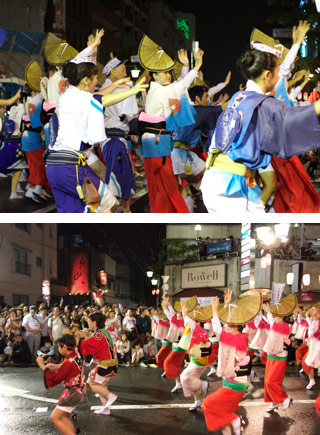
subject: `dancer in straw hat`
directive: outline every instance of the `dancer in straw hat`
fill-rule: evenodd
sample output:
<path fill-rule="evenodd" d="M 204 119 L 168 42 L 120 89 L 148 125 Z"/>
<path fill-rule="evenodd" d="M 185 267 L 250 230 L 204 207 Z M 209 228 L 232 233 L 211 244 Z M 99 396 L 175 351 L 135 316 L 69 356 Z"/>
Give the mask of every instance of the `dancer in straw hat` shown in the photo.
<path fill-rule="evenodd" d="M 204 328 L 204 323 L 209 321 L 212 316 L 211 306 L 205 307 L 200 307 L 198 304 L 193 311 L 187 312 L 186 302 L 185 300 L 181 302 L 185 323 L 190 331 L 190 341 L 187 349 L 189 354 L 190 362 L 187 368 L 181 373 L 181 381 L 185 397 L 193 396 L 195 401 L 193 405 L 189 409 L 189 411 L 194 411 L 202 405 L 202 399 L 207 396 L 208 386 L 208 382 L 200 379 L 201 375 L 205 372 L 208 366 L 213 363 L 212 354 L 212 344 L 209 339 L 209 334 Z"/>
<path fill-rule="evenodd" d="M 296 318 L 292 329 L 292 333 L 295 333 L 294 338 L 298 341 L 302 342 L 300 346 L 296 350 L 295 354 L 296 358 L 296 362 L 302 367 L 302 362 L 304 358 L 308 351 L 308 347 L 307 342 L 309 331 L 309 325 L 305 317 L 303 317 L 303 310 L 297 306 L 295 313 Z M 301 368 L 299 373 L 303 373 L 305 369 Z"/>
<path fill-rule="evenodd" d="M 175 311 L 167 297 L 164 297 L 162 304 L 162 308 L 170 323 L 169 331 L 166 337 L 167 340 L 172 343 L 172 347 L 171 351 L 164 360 L 163 367 L 167 378 L 171 379 L 175 379 L 176 383 L 174 387 L 170 392 L 176 392 L 182 388 L 180 377 L 181 372 L 180 368 L 183 364 L 184 359 L 186 354 L 186 350 L 180 346 L 180 340 L 185 330 L 185 323 L 181 313 Z"/>
<path fill-rule="evenodd" d="M 251 366 L 250 358 L 247 354 L 248 342 L 248 335 L 241 332 L 242 326 L 252 320 L 259 313 L 261 306 L 261 295 L 258 294 L 237 300 L 231 303 L 232 297 L 232 290 L 228 289 L 225 293 L 224 297 L 225 305 L 219 309 L 219 298 L 212 298 L 212 326 L 215 333 L 219 340 L 219 353 L 217 375 L 223 377 L 223 386 L 203 400 L 203 408 L 207 426 L 209 431 L 214 431 L 221 429 L 223 434 L 231 434 L 233 429 L 235 435 L 240 435 L 241 431 L 241 419 L 234 411 L 239 409 L 239 403 L 245 395 L 248 386 L 246 377 L 250 374 Z M 222 320 L 225 324 L 223 329 L 219 320 Z"/>
<path fill-rule="evenodd" d="M 297 303 L 296 295 L 291 294 L 272 307 L 265 303 L 263 306 L 267 313 L 267 317 L 270 325 L 270 330 L 268 338 L 263 349 L 267 354 L 267 361 L 264 382 L 264 402 L 271 403 L 265 411 L 270 412 L 282 404 L 282 409 L 285 410 L 291 405 L 291 399 L 284 390 L 282 385 L 285 374 L 288 351 L 285 348 L 291 344 L 289 337 L 291 333 L 291 325 L 284 322 L 284 317 L 289 315 L 295 310 Z"/>
<path fill-rule="evenodd" d="M 94 93 L 98 78 L 98 72 L 92 56 L 95 48 L 101 43 L 101 39 L 104 34 L 103 30 L 98 32 L 87 48 L 63 67 L 63 75 L 71 85 L 59 100 L 59 127 L 55 143 L 50 145 L 46 159 L 47 169 L 47 175 L 53 192 L 58 212 L 72 212 L 81 213 L 85 211 L 92 212 L 110 212 L 112 207 L 118 202 L 105 185 L 85 162 L 92 146 L 105 140 L 103 107 L 114 104 L 145 89 L 146 85 L 138 85 L 131 89 L 117 94 L 110 94 L 118 85 L 122 85 L 126 80 L 116 83 L 102 91 L 103 95 Z"/>
<path fill-rule="evenodd" d="M 203 50 L 194 51 L 196 65 L 182 80 L 172 82 L 171 71 L 175 65 L 162 49 L 145 37 L 142 41 L 139 49 L 140 63 L 152 73 L 153 79 L 146 99 L 145 111 L 139 115 L 140 126 L 143 132 L 142 141 L 142 149 L 149 195 L 151 213 L 189 213 L 188 208 L 179 191 L 178 184 L 173 172 L 171 157 L 171 137 L 170 132 L 180 126 L 194 124 L 193 112 L 185 93 L 192 82 L 197 76 L 202 64 Z M 180 50 L 177 55 L 182 64 L 189 65 L 189 61 L 185 50 Z M 145 52 L 146 40 L 154 44 L 148 57 Z M 162 62 L 163 58 L 167 60 Z"/>
<path fill-rule="evenodd" d="M 302 359 L 302 366 L 304 373 L 309 377 L 309 382 L 305 389 L 310 390 L 316 385 L 314 377 L 314 369 L 320 367 L 319 350 L 320 349 L 319 344 L 320 336 L 319 331 L 319 327 L 320 313 L 319 309 L 315 307 L 311 307 L 307 312 L 306 320 L 308 324 L 308 334 L 307 345 L 308 347 L 306 352 Z"/>
<path fill-rule="evenodd" d="M 320 112 L 320 100 L 307 107 L 299 108 L 291 107 L 271 97 L 268 93 L 272 92 L 279 79 L 279 59 L 281 51 L 255 41 L 253 49 L 244 53 L 239 60 L 238 64 L 244 76 L 248 80 L 246 90 L 235 94 L 218 122 L 210 149 L 211 154 L 207 162 L 207 170 L 203 177 L 201 188 L 203 195 L 204 202 L 209 212 L 224 212 L 232 210 L 236 207 L 241 212 L 265 212 L 265 206 L 269 196 L 268 189 L 261 191 L 254 178 L 256 170 L 267 168 L 271 161 L 273 155 L 285 159 L 315 149 L 319 148 L 320 126 L 319 122 Z"/>

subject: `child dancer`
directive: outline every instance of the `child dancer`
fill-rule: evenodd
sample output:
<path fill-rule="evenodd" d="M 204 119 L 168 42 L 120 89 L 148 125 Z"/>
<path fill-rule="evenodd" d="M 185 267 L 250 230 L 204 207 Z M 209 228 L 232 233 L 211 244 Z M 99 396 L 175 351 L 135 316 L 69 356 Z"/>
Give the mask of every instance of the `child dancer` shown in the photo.
<path fill-rule="evenodd" d="M 51 420 L 62 435 L 74 435 L 75 431 L 70 416 L 78 404 L 85 402 L 87 398 L 83 391 L 84 383 L 85 385 L 84 368 L 81 357 L 77 351 L 75 339 L 71 334 L 65 334 L 59 340 L 59 352 L 65 359 L 61 365 L 53 364 L 45 365 L 43 356 L 38 356 L 37 361 L 38 365 L 44 372 L 44 380 L 46 388 L 50 388 L 63 382 L 65 387 L 60 397 L 57 405 L 50 417 Z"/>

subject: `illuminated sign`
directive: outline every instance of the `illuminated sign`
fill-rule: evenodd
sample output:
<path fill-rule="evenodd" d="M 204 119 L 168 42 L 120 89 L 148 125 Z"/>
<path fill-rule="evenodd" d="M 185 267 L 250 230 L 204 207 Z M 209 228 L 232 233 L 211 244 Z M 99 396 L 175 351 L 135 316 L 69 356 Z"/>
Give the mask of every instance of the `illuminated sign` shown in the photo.
<path fill-rule="evenodd" d="M 88 258 L 86 254 L 75 254 L 72 259 L 72 264 L 71 287 L 71 294 L 84 294 L 89 291 L 88 274 L 89 269 L 88 262 Z"/>
<path fill-rule="evenodd" d="M 185 19 L 177 19 L 177 29 L 182 31 L 185 36 L 188 41 L 190 37 L 190 21 Z"/>

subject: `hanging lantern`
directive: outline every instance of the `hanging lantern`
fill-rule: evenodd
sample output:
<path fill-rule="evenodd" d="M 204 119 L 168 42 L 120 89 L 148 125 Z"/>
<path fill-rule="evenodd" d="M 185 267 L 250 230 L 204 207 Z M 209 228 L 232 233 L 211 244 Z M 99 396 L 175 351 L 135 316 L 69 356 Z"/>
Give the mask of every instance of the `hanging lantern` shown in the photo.
<path fill-rule="evenodd" d="M 266 257 L 266 259 L 267 267 L 271 267 L 272 263 L 272 256 L 271 254 L 267 254 Z"/>
<path fill-rule="evenodd" d="M 266 256 L 265 256 L 261 258 L 261 269 L 267 269 L 268 265 L 267 264 L 267 260 Z"/>
<path fill-rule="evenodd" d="M 156 295 L 159 295 L 160 293 L 160 289 L 156 289 L 155 293 L 156 291 Z"/>
<path fill-rule="evenodd" d="M 156 290 L 154 290 L 156 289 L 152 290 L 152 295 L 155 295 L 156 294 Z"/>
<path fill-rule="evenodd" d="M 304 274 L 303 277 L 303 285 L 305 286 L 309 286 L 311 281 L 311 277 L 310 274 Z"/>
<path fill-rule="evenodd" d="M 287 283 L 288 285 L 292 285 L 294 281 L 294 273 L 291 272 L 287 274 Z"/>

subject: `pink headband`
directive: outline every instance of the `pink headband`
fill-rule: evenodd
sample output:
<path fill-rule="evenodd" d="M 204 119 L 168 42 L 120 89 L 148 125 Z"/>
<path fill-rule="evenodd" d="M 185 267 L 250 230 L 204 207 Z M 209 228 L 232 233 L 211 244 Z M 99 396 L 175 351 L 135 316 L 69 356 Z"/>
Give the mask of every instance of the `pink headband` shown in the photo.
<path fill-rule="evenodd" d="M 284 47 L 281 44 L 275 46 L 277 47 L 281 47 L 281 51 L 266 45 L 258 41 L 252 41 L 251 44 L 253 48 L 259 51 L 270 53 L 274 55 L 279 58 L 281 58 Z"/>

